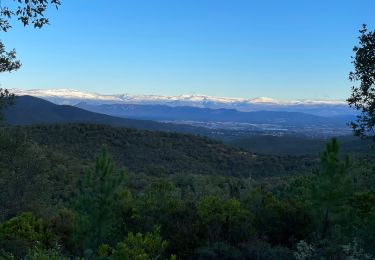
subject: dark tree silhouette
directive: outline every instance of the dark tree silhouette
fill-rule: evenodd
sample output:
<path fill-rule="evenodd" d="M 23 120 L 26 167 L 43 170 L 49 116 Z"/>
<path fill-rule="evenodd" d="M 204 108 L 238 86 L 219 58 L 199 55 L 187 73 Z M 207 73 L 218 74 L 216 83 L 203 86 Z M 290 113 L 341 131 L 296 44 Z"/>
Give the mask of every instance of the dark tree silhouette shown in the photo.
<path fill-rule="evenodd" d="M 3 1 L 0 1 L 0 29 L 5 32 L 6 32 L 12 27 L 10 22 L 12 18 L 16 18 L 23 23 L 24 26 L 27 26 L 31 24 L 36 28 L 41 28 L 45 25 L 49 23 L 48 18 L 44 17 L 44 15 L 49 5 L 57 8 L 61 4 L 61 0 L 13 0 L 14 4 L 10 3 L 7 5 L 3 5 Z"/>
<path fill-rule="evenodd" d="M 14 98 L 14 94 L 10 93 L 7 89 L 4 89 L 0 88 L 0 120 L 2 120 L 3 116 L 3 114 L 1 113 L 3 109 L 13 104 Z"/>
<path fill-rule="evenodd" d="M 363 25 L 360 31 L 359 41 L 359 45 L 354 47 L 353 50 L 355 54 L 352 62 L 354 65 L 355 70 L 349 74 L 349 79 L 355 83 L 360 83 L 353 86 L 351 97 L 347 100 L 350 106 L 360 111 L 362 113 L 357 118 L 355 122 L 351 122 L 350 124 L 354 131 L 355 135 L 363 137 L 370 137 L 375 138 L 375 133 L 374 129 L 375 123 L 375 31 L 368 31 L 366 25 Z"/>
<path fill-rule="evenodd" d="M 5 48 L 4 44 L 0 41 L 0 73 L 5 72 L 11 72 L 19 69 L 21 65 L 20 61 L 16 59 L 16 54 L 15 50 L 13 50 L 9 52 L 6 51 Z"/>

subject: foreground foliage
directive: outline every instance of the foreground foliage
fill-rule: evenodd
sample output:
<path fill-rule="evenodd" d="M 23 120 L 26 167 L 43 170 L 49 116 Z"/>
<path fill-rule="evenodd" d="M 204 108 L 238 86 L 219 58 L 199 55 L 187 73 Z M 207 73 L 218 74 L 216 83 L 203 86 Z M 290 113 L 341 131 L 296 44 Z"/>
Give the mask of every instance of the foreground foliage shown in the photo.
<path fill-rule="evenodd" d="M 353 48 L 354 54 L 353 60 L 352 62 L 354 66 L 354 71 L 349 74 L 349 79 L 354 83 L 352 90 L 351 97 L 347 100 L 349 105 L 360 112 L 355 122 L 351 122 L 351 126 L 354 130 L 354 134 L 359 136 L 375 138 L 374 132 L 375 120 L 374 122 L 375 105 L 375 87 L 374 89 L 375 80 L 375 31 L 369 31 L 364 24 L 360 31 L 359 44 Z"/>

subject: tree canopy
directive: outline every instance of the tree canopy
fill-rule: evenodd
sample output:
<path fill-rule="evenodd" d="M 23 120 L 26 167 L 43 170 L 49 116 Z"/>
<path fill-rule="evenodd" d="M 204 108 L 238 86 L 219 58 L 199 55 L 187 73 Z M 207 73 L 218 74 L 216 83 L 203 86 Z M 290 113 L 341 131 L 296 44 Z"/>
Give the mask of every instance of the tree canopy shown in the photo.
<path fill-rule="evenodd" d="M 48 6 L 53 6 L 57 8 L 61 4 L 60 0 L 14 0 L 9 3 L 5 6 L 1 0 L 0 3 L 0 31 L 7 32 L 11 27 L 12 29 L 11 22 L 12 18 L 16 18 L 26 26 L 31 24 L 36 28 L 41 28 L 45 25 L 49 23 L 49 19 L 44 16 Z"/>

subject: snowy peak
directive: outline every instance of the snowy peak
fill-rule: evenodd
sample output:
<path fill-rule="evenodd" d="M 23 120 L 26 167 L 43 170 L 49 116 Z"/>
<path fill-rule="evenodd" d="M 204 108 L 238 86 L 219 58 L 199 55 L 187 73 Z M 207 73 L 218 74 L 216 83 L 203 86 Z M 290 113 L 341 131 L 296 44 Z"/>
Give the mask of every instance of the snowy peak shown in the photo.
<path fill-rule="evenodd" d="M 89 99 L 96 100 L 106 100 L 111 101 L 115 100 L 120 101 L 122 100 L 114 96 L 100 95 L 100 94 L 84 92 L 72 89 L 46 89 L 48 90 L 40 89 L 23 90 L 19 89 L 14 89 L 11 91 L 17 95 L 28 95 L 43 98 L 63 98 L 72 99 L 91 100 Z"/>
<path fill-rule="evenodd" d="M 277 100 L 271 98 L 265 97 L 258 97 L 260 98 L 255 98 L 250 100 L 251 103 L 265 103 L 276 104 L 280 104 L 281 102 Z"/>

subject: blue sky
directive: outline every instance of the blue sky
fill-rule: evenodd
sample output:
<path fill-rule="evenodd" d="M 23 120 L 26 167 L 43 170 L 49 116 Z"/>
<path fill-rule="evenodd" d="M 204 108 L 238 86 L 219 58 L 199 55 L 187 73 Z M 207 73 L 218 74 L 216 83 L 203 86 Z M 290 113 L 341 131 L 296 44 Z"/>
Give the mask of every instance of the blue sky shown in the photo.
<path fill-rule="evenodd" d="M 51 25 L 41 30 L 35 30 L 17 25 L 9 32 L 0 36 L 8 48 L 15 47 L 23 65 L 22 69 L 12 74 L 0 74 L 0 83 L 7 88 L 70 88 L 101 93 L 160 94 L 166 95 L 195 94 L 249 98 L 263 96 L 281 99 L 344 99 L 348 97 L 351 83 L 347 80 L 351 65 L 352 48 L 357 42 L 358 30 L 362 23 L 367 23 L 370 29 L 375 29 L 375 1 L 371 0 L 263 0 L 114 0 L 110 1 L 64 0 L 59 11 L 49 10 Z"/>

